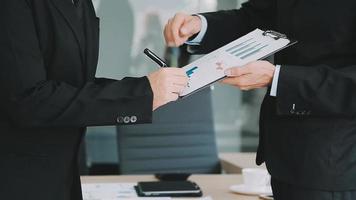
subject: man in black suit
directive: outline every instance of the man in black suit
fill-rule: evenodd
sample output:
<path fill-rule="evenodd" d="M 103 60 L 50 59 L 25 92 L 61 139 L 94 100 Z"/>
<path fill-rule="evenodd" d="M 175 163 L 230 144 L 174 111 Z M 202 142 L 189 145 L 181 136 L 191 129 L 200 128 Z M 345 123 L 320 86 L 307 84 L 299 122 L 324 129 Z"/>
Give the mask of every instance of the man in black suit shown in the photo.
<path fill-rule="evenodd" d="M 260 133 L 260 141 L 257 157 L 257 165 L 265 162 L 272 177 L 272 184 L 275 200 L 289 200 L 300 199 L 307 200 L 356 199 L 356 74 L 356 11 L 356 0 L 344 0 L 336 2 L 331 0 L 250 0 L 237 10 L 215 12 L 193 16 L 178 14 L 170 20 L 165 29 L 166 40 L 168 44 L 178 46 L 184 43 L 190 38 L 197 44 L 193 49 L 198 53 L 207 53 L 232 41 L 257 28 L 285 33 L 290 37 L 299 40 L 298 44 L 279 53 L 275 57 L 276 66 L 266 61 L 257 61 L 244 66 L 239 66 L 225 72 L 230 77 L 222 82 L 247 90 L 264 87 L 269 87 L 261 108 Z"/>
<path fill-rule="evenodd" d="M 187 83 L 187 78 L 184 70 L 174 68 L 157 70 L 147 77 L 137 78 L 126 78 L 121 81 L 95 78 L 98 55 L 99 27 L 99 20 L 96 16 L 91 0 L 2 0 L 0 8 L 0 114 L 0 199 L 7 200 L 82 200 L 80 180 L 78 173 L 77 160 L 78 147 L 87 126 L 95 125 L 116 125 L 146 123 L 151 122 L 152 111 L 165 104 L 178 98 L 178 93 L 184 89 Z M 130 48 L 126 46 L 121 48 Z"/>

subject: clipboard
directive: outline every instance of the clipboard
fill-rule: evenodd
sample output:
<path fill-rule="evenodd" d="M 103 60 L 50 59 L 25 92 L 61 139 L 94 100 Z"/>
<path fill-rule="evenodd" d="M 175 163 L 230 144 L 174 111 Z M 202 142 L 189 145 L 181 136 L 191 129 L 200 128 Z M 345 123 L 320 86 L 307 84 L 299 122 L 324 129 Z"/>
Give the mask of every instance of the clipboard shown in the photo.
<path fill-rule="evenodd" d="M 297 41 L 290 39 L 284 34 L 270 30 L 264 31 L 257 29 L 218 49 L 187 65 L 182 68 L 185 69 L 187 74 L 190 79 L 187 88 L 181 93 L 180 98 L 183 99 L 202 90 L 219 81 L 226 78 L 225 71 L 227 69 L 234 66 L 244 66 L 250 62 L 264 59 L 276 53 L 297 43 Z"/>

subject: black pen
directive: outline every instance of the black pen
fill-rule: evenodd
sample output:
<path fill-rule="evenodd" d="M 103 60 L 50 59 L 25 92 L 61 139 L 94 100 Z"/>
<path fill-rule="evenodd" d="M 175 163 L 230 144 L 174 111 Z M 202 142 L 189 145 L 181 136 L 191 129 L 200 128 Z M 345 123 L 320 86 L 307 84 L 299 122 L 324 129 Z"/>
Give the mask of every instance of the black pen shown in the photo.
<path fill-rule="evenodd" d="M 164 61 L 150 50 L 147 47 L 144 51 L 145 56 L 146 55 L 161 67 L 168 67 L 168 65 L 164 62 L 166 61 Z"/>

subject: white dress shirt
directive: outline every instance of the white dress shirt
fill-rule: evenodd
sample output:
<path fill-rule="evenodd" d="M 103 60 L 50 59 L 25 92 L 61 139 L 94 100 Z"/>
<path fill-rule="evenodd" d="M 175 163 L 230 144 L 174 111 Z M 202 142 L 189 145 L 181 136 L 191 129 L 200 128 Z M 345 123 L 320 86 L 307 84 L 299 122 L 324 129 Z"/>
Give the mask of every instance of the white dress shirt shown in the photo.
<path fill-rule="evenodd" d="M 202 25 L 201 30 L 197 36 L 191 40 L 186 42 L 186 44 L 191 45 L 200 45 L 206 33 L 208 28 L 208 24 L 207 20 L 204 16 L 200 15 L 195 15 L 197 16 L 201 19 Z M 277 64 L 275 70 L 271 87 L 270 96 L 276 97 L 277 95 L 278 83 L 280 71 L 281 66 Z"/>

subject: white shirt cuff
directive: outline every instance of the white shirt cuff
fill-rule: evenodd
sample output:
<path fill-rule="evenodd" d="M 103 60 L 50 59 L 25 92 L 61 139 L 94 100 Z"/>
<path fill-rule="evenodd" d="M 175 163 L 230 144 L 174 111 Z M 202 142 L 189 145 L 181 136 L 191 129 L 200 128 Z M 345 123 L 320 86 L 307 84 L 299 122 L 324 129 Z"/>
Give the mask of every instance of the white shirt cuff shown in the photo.
<path fill-rule="evenodd" d="M 277 97 L 277 93 L 278 85 L 280 70 L 281 66 L 280 65 L 276 65 L 275 71 L 274 73 L 273 80 L 271 88 L 270 96 L 275 97 Z"/>
<path fill-rule="evenodd" d="M 201 19 L 202 25 L 201 30 L 197 36 L 193 39 L 189 41 L 186 42 L 186 44 L 191 45 L 200 45 L 203 39 L 206 34 L 208 28 L 208 24 L 207 20 L 204 16 L 200 15 L 195 15 L 197 16 Z"/>

